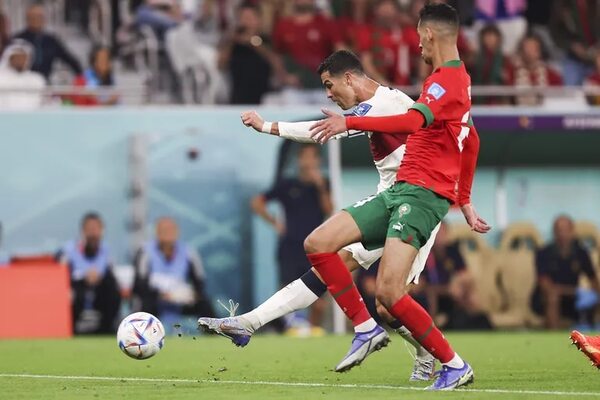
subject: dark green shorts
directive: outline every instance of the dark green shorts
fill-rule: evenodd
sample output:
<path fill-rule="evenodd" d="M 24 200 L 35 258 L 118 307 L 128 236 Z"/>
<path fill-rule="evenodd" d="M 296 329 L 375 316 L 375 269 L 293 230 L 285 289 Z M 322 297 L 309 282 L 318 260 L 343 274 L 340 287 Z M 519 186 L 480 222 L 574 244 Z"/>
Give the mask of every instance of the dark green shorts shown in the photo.
<path fill-rule="evenodd" d="M 450 204 L 448 200 L 425 188 L 403 182 L 399 182 L 379 194 L 370 196 L 345 209 L 353 218 L 357 224 L 362 234 L 362 243 L 366 249 L 371 250 L 383 247 L 387 237 L 393 237 L 398 238 L 414 247 L 418 250 L 427 242 L 433 230 L 448 212 Z"/>

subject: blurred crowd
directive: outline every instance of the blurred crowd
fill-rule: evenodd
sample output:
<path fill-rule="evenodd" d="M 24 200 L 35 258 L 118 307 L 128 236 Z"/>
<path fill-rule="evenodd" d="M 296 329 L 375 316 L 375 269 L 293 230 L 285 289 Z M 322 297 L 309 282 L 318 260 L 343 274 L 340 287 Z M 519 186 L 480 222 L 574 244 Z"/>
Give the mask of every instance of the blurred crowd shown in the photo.
<path fill-rule="evenodd" d="M 107 43 L 94 43 L 98 38 L 91 38 L 92 50 L 88 62 L 76 58 L 69 50 L 69 45 L 45 29 L 43 6 L 32 6 L 27 11 L 26 29 L 11 33 L 5 16 L 0 16 L 0 49 L 5 48 L 0 75 L 0 88 L 10 79 L 16 87 L 16 76 L 33 92 L 51 77 L 54 62 L 59 59 L 74 73 L 73 85 L 89 88 L 110 87 L 118 83 L 119 77 L 113 75 L 112 58 L 116 57 L 124 66 L 151 73 L 151 87 L 165 93 L 169 102 L 255 104 L 263 102 L 280 104 L 315 103 L 324 101 L 315 68 L 334 49 L 348 48 L 359 54 L 367 73 L 382 84 L 396 86 L 419 85 L 431 71 L 421 60 L 416 26 L 419 11 L 427 0 L 129 0 L 126 7 L 118 6 L 124 2 L 112 0 L 112 24 Z M 600 86 L 600 3 L 596 0 L 446 0 L 460 11 L 462 26 L 459 39 L 459 51 L 471 74 L 473 85 L 496 85 L 520 87 L 581 86 Z M 535 105 L 544 101 L 538 93 L 527 92 L 515 96 L 495 95 L 476 97 L 476 103 Z M 91 24 L 90 1 L 69 1 L 68 19 L 85 27 Z M 118 104 L 118 95 L 96 96 L 63 96 L 62 101 L 81 105 Z M 589 96 L 589 102 L 600 104 L 600 96 Z"/>

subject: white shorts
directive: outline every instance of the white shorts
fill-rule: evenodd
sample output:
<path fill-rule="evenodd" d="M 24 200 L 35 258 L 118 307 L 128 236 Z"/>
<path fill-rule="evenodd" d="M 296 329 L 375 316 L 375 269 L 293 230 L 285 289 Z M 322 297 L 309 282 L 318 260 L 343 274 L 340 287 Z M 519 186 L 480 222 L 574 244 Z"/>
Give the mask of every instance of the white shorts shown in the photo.
<path fill-rule="evenodd" d="M 438 224 L 431 233 L 430 237 L 424 246 L 419 251 L 414 261 L 407 279 L 407 284 L 412 283 L 418 284 L 420 275 L 424 269 L 428 257 L 440 227 L 439 222 Z M 344 247 L 343 249 L 351 253 L 353 258 L 359 263 L 362 268 L 368 270 L 374 262 L 381 258 L 383 252 L 383 248 L 372 250 L 365 249 L 361 243 L 357 242 Z"/>

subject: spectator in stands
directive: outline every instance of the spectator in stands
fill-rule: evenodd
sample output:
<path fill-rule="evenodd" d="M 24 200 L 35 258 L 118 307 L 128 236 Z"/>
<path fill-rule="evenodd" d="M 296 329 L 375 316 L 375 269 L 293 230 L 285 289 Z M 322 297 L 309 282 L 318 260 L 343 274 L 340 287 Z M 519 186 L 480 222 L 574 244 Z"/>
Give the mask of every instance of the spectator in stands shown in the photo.
<path fill-rule="evenodd" d="M 526 20 L 523 16 L 527 5 L 525 0 L 475 0 L 475 19 L 476 21 L 474 26 L 477 31 L 489 23 L 494 23 L 502 33 L 503 39 L 503 50 L 505 54 L 513 54 L 517 48 L 519 41 L 526 34 L 527 28 L 527 24 Z"/>
<path fill-rule="evenodd" d="M 541 87 L 562 85 L 562 79 L 559 73 L 549 66 L 545 60 L 547 57 L 542 42 L 538 36 L 534 34 L 528 34 L 522 41 L 519 47 L 519 52 L 514 64 L 514 75 L 513 84 L 518 87 L 521 86 L 536 86 Z M 541 95 L 531 94 L 517 96 L 516 101 L 518 105 L 534 105 L 541 104 L 543 99 Z"/>
<path fill-rule="evenodd" d="M 358 40 L 360 35 L 360 31 L 363 26 L 370 22 L 371 0 L 348 0 L 341 3 L 341 14 L 337 20 L 338 28 L 342 35 L 342 39 L 345 46 L 358 53 Z"/>
<path fill-rule="evenodd" d="M 508 57 L 503 54 L 502 47 L 502 35 L 499 29 L 495 25 L 491 24 L 484 27 L 479 34 L 479 51 L 475 57 L 471 69 L 472 85 L 507 85 L 511 83 L 512 79 L 512 65 Z M 507 103 L 509 99 L 501 97 L 478 97 L 474 99 L 477 103 L 491 104 Z"/>
<path fill-rule="evenodd" d="M 77 77 L 74 81 L 75 87 L 83 87 L 92 89 L 112 87 L 114 83 L 112 68 L 112 58 L 110 48 L 102 46 L 98 46 L 93 48 L 90 54 L 89 66 L 81 76 Z M 111 95 L 102 95 L 98 96 L 88 95 L 79 95 L 73 96 L 73 103 L 80 106 L 111 105 L 117 104 L 119 100 L 119 95 L 115 93 Z"/>
<path fill-rule="evenodd" d="M 135 23 L 139 26 L 150 26 L 161 42 L 164 40 L 165 33 L 170 29 L 175 27 L 181 23 L 185 18 L 177 1 L 173 0 L 146 0 L 143 4 L 138 7 L 135 14 Z"/>
<path fill-rule="evenodd" d="M 553 227 L 554 241 L 536 253 L 537 288 L 533 294 L 532 305 L 535 312 L 545 317 L 546 328 L 555 329 L 561 327 L 560 320 L 563 317 L 573 321 L 593 323 L 594 306 L 580 310 L 576 309 L 576 293 L 580 276 L 584 274 L 589 278 L 592 288 L 596 293 L 600 293 L 600 284 L 589 255 L 575 237 L 574 223 L 570 217 L 562 215 L 555 219 Z"/>
<path fill-rule="evenodd" d="M 134 262 L 135 274 L 133 291 L 134 301 L 133 308 L 154 314 L 162 320 L 166 326 L 178 321 L 181 316 L 186 314 L 214 316 L 212 305 L 205 292 L 205 272 L 200 257 L 196 251 L 179 239 L 179 229 L 176 221 L 168 217 L 162 217 L 156 221 L 156 238 L 147 243 L 137 253 Z"/>
<path fill-rule="evenodd" d="M 568 0 L 559 0 L 552 17 L 550 30 L 557 45 L 566 53 L 563 62 L 563 74 L 566 85 L 580 85 L 593 68 L 594 47 L 600 45 L 600 31 L 597 26 L 600 18 L 600 6 L 596 0 L 582 0 L 578 1 Z"/>
<path fill-rule="evenodd" d="M 315 72 L 322 60 L 335 50 L 342 48 L 342 38 L 333 21 L 317 12 L 315 0 L 293 0 L 294 10 L 292 16 L 280 18 L 273 31 L 274 48 L 284 59 L 286 71 L 291 74 L 285 83 L 290 86 L 309 89 L 320 88 L 322 84 L 318 76 Z M 304 100 L 311 101 L 310 97 L 305 96 Z M 320 98 L 323 94 L 319 92 Z"/>
<path fill-rule="evenodd" d="M 442 223 L 439 230 L 431 252 L 426 262 L 425 268 L 414 294 L 418 300 L 426 306 L 430 314 L 437 317 L 441 325 L 448 329 L 490 329 L 491 325 L 486 315 L 481 311 L 477 298 L 477 290 L 472 276 L 466 268 L 466 264 L 458 248 L 458 243 L 449 243 L 446 223 Z"/>
<path fill-rule="evenodd" d="M 84 215 L 81 221 L 81 238 L 67 243 L 57 254 L 57 261 L 68 266 L 70 270 L 72 294 L 72 303 L 74 327 L 76 333 L 114 333 L 114 323 L 120 307 L 120 294 L 118 285 L 112 269 L 112 265 L 108 249 L 103 239 L 104 227 L 101 216 L 93 211 Z"/>
<path fill-rule="evenodd" d="M 410 61 L 420 59 L 419 38 L 414 29 L 405 29 L 399 26 L 400 16 L 400 10 L 398 4 L 393 0 L 379 0 L 374 7 L 373 17 L 373 24 L 363 26 L 358 35 L 358 50 L 361 55 L 361 61 L 367 75 L 384 85 L 391 86 L 409 85 L 411 81 L 411 73 L 413 69 Z"/>
<path fill-rule="evenodd" d="M 270 88 L 271 73 L 275 70 L 285 74 L 279 58 L 269 47 L 268 38 L 260 33 L 262 23 L 258 7 L 250 5 L 244 5 L 239 8 L 238 25 L 233 34 L 224 44 L 221 48 L 219 56 L 219 65 L 221 69 L 228 70 L 231 77 L 231 104 L 259 104 L 264 94 L 268 92 Z"/>
<path fill-rule="evenodd" d="M 82 74 L 82 69 L 80 63 L 69 51 L 64 45 L 60 39 L 53 35 L 44 31 L 45 23 L 45 14 L 43 5 L 35 4 L 28 8 L 26 16 L 26 29 L 15 35 L 15 38 L 23 39 L 31 43 L 34 48 L 34 57 L 31 70 L 42 74 L 46 80 L 49 80 L 52 73 L 54 63 L 57 59 L 62 61 L 69 66 L 75 75 Z"/>
<path fill-rule="evenodd" d="M 36 72 L 30 71 L 33 50 L 30 44 L 26 41 L 18 39 L 6 48 L 0 60 L 0 109 L 5 110 L 26 110 L 35 109 L 41 106 L 43 98 L 43 93 L 46 83 L 42 75 Z"/>
<path fill-rule="evenodd" d="M 321 166 L 320 148 L 313 144 L 302 144 L 298 153 L 298 177 L 279 179 L 269 191 L 253 198 L 251 203 L 253 211 L 274 227 L 279 236 L 279 242 L 277 256 L 279 267 L 279 283 L 282 287 L 299 278 L 311 268 L 305 254 L 303 244 L 304 240 L 309 233 L 323 222 L 333 209 L 328 182 L 322 175 Z M 316 333 L 321 323 L 325 303 L 319 299 L 312 307 L 309 321 Z M 267 210 L 267 202 L 278 201 L 283 208 L 285 218 L 281 219 L 274 216 Z M 284 327 L 280 319 L 276 323 L 278 330 L 283 331 Z"/>
<path fill-rule="evenodd" d="M 600 50 L 597 50 L 595 57 L 595 68 L 593 72 L 588 76 L 584 82 L 584 86 L 591 87 L 600 88 Z M 588 97 L 590 104 L 600 105 L 600 94 L 596 94 Z"/>

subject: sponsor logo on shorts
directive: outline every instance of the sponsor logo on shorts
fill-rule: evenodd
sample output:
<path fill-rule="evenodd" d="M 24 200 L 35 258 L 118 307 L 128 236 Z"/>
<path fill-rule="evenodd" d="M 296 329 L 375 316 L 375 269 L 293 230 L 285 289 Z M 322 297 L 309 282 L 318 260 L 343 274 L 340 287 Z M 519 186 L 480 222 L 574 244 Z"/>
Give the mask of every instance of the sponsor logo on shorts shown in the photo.
<path fill-rule="evenodd" d="M 391 227 L 394 229 L 401 232 L 403 231 L 405 225 L 399 222 L 395 224 Z"/>
<path fill-rule="evenodd" d="M 360 207 L 371 201 L 377 197 L 376 195 L 372 195 L 368 197 L 355 203 L 352 207 L 356 208 Z"/>

